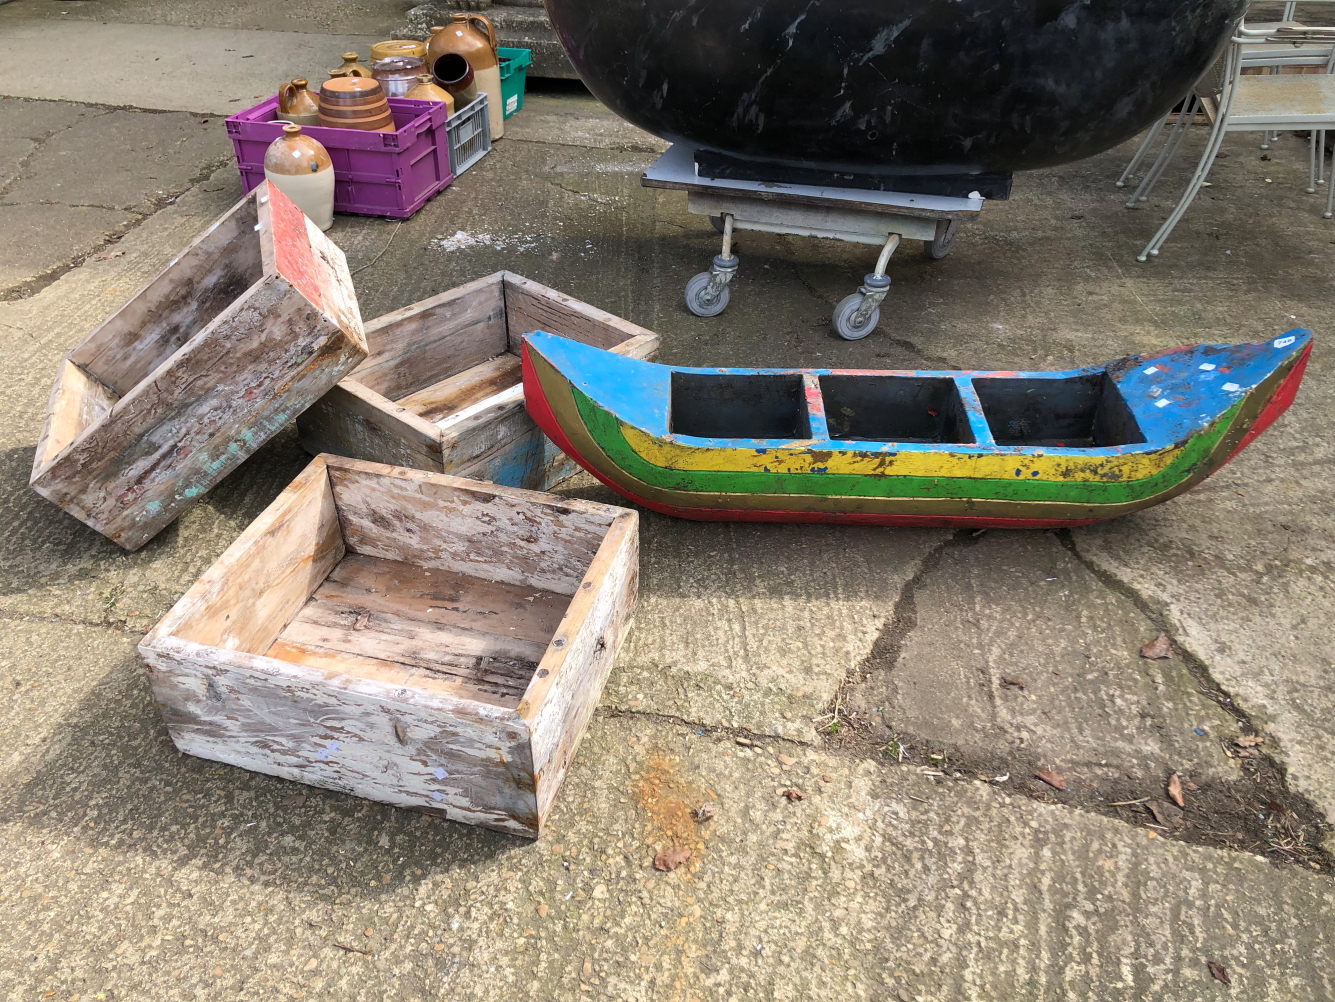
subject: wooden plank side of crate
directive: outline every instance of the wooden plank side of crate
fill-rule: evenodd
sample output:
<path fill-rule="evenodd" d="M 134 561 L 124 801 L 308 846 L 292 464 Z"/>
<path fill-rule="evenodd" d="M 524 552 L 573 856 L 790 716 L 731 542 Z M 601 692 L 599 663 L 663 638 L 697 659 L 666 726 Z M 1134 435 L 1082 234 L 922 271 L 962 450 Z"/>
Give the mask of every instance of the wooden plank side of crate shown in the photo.
<path fill-rule="evenodd" d="M 172 357 L 116 404 L 107 417 L 33 474 L 32 488 L 131 551 L 143 545 L 356 365 L 366 355 L 358 332 L 343 331 L 298 293 L 282 275 L 268 275 Z"/>
<path fill-rule="evenodd" d="M 370 355 L 351 375 L 352 379 L 391 400 L 397 400 L 506 351 L 505 306 L 500 272 L 378 318 L 366 326 Z"/>
<path fill-rule="evenodd" d="M 349 377 L 342 381 L 298 417 L 297 426 L 300 443 L 312 456 L 326 453 L 374 462 L 438 472 L 443 470 L 439 429 L 435 425 Z"/>
<path fill-rule="evenodd" d="M 614 521 L 571 602 L 567 612 L 517 710 L 531 729 L 539 819 L 546 817 L 599 700 L 604 685 L 629 622 L 637 594 L 639 541 L 638 514 L 627 510 Z"/>
<path fill-rule="evenodd" d="M 140 646 L 154 697 L 160 705 L 173 741 L 182 752 L 287 779 L 528 837 L 537 837 L 539 830 L 528 728 L 513 711 L 431 691 L 431 681 L 391 666 L 377 676 L 334 668 L 329 670 L 197 644 L 170 636 Z"/>
<path fill-rule="evenodd" d="M 560 292 L 511 272 L 504 272 L 504 285 L 508 350 L 519 356 L 522 352 L 522 336 L 538 329 L 611 350 L 637 358 L 648 358 L 657 351 L 659 339 L 653 332 Z"/>
<path fill-rule="evenodd" d="M 325 463 L 315 459 L 208 569 L 149 634 L 145 642 L 151 644 L 160 636 L 173 636 L 205 645 L 262 655 L 346 553 Z"/>
<path fill-rule="evenodd" d="M 77 438 L 81 433 L 107 416 L 119 398 L 114 392 L 66 357 L 60 364 L 49 398 L 46 417 L 35 451 L 34 467 L 45 465 Z"/>
<path fill-rule="evenodd" d="M 618 509 L 573 499 L 555 499 L 550 496 L 404 468 L 390 468 L 334 456 L 325 456 L 347 548 L 352 552 L 487 578 L 492 581 L 530 585 L 545 591 L 573 596 Z"/>
<path fill-rule="evenodd" d="M 512 435 L 492 449 L 450 470 L 451 474 L 467 478 L 515 486 L 526 489 L 546 491 L 579 471 L 579 466 L 546 437 L 525 414 L 514 419 L 514 427 L 509 429 Z"/>
<path fill-rule="evenodd" d="M 254 231 L 260 215 L 255 194 L 240 200 L 99 327 L 71 353 L 71 359 L 122 397 L 237 299 L 265 273 L 261 240 Z"/>

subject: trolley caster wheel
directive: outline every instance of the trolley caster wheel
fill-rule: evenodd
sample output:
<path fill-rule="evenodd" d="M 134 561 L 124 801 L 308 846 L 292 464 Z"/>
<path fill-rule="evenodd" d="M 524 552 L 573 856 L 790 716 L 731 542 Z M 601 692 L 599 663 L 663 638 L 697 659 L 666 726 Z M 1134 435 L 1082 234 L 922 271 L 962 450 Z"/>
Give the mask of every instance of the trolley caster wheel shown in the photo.
<path fill-rule="evenodd" d="M 725 230 L 725 221 L 723 215 L 712 215 L 708 217 L 710 222 L 713 227 L 719 234 L 723 234 Z"/>
<path fill-rule="evenodd" d="M 924 242 L 924 250 L 928 258 L 932 260 L 940 260 L 946 257 L 953 248 L 961 225 L 958 219 L 940 220 L 937 225 L 935 236 L 932 240 Z"/>
<path fill-rule="evenodd" d="M 711 290 L 711 272 L 702 272 L 692 277 L 685 286 L 685 299 L 688 310 L 695 316 L 705 318 L 717 316 L 725 310 L 729 302 L 730 292 L 728 285 L 723 285 L 715 291 Z"/>
<path fill-rule="evenodd" d="M 844 340 L 860 340 L 872 333 L 879 321 L 879 306 L 873 309 L 859 325 L 855 315 L 866 297 L 861 293 L 854 293 L 844 298 L 835 309 L 832 318 L 832 326 L 835 333 Z"/>

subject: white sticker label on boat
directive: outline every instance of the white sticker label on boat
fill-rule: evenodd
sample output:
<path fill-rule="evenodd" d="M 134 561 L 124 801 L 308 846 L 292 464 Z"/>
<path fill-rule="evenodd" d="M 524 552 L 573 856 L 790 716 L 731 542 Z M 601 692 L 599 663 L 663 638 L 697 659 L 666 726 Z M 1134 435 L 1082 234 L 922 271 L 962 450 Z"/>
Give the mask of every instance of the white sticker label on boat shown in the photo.
<path fill-rule="evenodd" d="M 1143 370 L 1143 374 L 1148 375 L 1152 375 L 1158 371 L 1159 371 L 1159 367 L 1157 365 L 1153 365 Z"/>
<path fill-rule="evenodd" d="M 1170 402 L 1168 398 L 1162 398 L 1157 400 L 1155 404 L 1156 407 L 1161 408 L 1168 406 Z"/>
<path fill-rule="evenodd" d="M 1201 371 L 1213 371 L 1218 367 L 1213 363 L 1203 363 L 1198 366 Z"/>
<path fill-rule="evenodd" d="M 1228 382 L 1223 384 L 1222 389 L 1227 392 L 1235 392 L 1240 389 L 1240 385 L 1234 382 Z"/>
<path fill-rule="evenodd" d="M 1286 347 L 1295 343 L 1296 339 L 1296 336 L 1287 336 L 1276 339 L 1273 343 L 1273 346 L 1278 349 Z"/>

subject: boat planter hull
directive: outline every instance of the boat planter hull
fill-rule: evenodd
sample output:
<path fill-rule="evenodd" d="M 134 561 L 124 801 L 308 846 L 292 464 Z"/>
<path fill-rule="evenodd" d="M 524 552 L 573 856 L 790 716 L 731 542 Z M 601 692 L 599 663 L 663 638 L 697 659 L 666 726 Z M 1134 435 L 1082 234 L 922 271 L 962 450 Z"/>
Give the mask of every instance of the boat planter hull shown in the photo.
<path fill-rule="evenodd" d="M 524 373 L 527 408 L 537 424 L 587 470 L 624 496 L 664 514 L 704 520 L 858 523 L 880 525 L 1003 527 L 1075 526 L 1114 518 L 1168 500 L 1206 478 L 1252 440 L 1293 401 L 1311 351 L 1309 332 L 1295 331 L 1269 342 L 1231 346 L 1197 345 L 1066 372 L 969 372 L 688 369 L 617 360 L 540 332 L 525 338 Z"/>
<path fill-rule="evenodd" d="M 631 510 L 338 457 L 318 457 L 197 581 L 138 647 L 172 740 L 182 752 L 307 784 L 529 837 L 538 836 L 594 710 L 633 610 L 638 580 L 638 515 Z"/>
<path fill-rule="evenodd" d="M 499 272 L 369 322 L 365 330 L 370 352 L 368 359 L 297 419 L 301 445 L 313 455 L 327 453 L 457 475 L 524 489 L 546 490 L 579 468 L 541 433 L 524 411 L 520 361 L 521 335 L 543 326 L 561 330 L 569 337 L 636 358 L 651 358 L 660 341 L 652 332 L 514 273 Z"/>
<path fill-rule="evenodd" d="M 30 487 L 129 551 L 141 547 L 364 359 L 366 349 L 356 297 L 343 255 L 283 193 L 266 182 L 241 200 L 61 362 L 36 451 Z"/>

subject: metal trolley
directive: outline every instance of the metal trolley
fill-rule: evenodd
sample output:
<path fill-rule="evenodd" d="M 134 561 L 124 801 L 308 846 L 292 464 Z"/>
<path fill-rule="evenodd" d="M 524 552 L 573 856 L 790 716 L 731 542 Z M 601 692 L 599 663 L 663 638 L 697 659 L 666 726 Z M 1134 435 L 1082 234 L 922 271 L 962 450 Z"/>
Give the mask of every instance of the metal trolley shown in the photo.
<path fill-rule="evenodd" d="M 890 259 L 903 239 L 922 240 L 928 257 L 939 261 L 952 250 L 962 221 L 978 218 L 985 200 L 976 192 L 965 198 L 758 181 L 703 178 L 697 174 L 694 146 L 677 142 L 643 173 L 642 186 L 687 191 L 689 213 L 708 216 L 723 236 L 721 253 L 714 257 L 710 270 L 693 276 L 685 286 L 686 305 L 695 316 L 710 317 L 720 315 L 730 302 L 730 283 L 739 268 L 739 258 L 731 251 L 734 230 L 751 230 L 840 240 L 881 246 L 874 272 L 867 274 L 857 292 L 845 297 L 833 311 L 833 331 L 846 340 L 860 340 L 875 330 L 892 279 L 885 273 Z"/>

